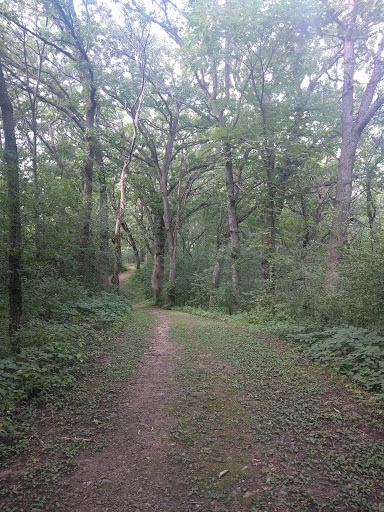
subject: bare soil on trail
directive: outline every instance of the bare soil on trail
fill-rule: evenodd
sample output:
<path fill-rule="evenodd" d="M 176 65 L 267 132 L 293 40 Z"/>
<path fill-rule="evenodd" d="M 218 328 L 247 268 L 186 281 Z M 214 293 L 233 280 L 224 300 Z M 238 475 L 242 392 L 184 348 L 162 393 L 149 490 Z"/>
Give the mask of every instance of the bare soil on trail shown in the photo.
<path fill-rule="evenodd" d="M 158 311 L 154 311 L 158 323 L 153 336 L 150 349 L 146 355 L 143 363 L 127 386 L 121 390 L 119 407 L 115 412 L 115 428 L 112 439 L 104 451 L 78 460 L 80 467 L 68 481 L 71 491 L 78 495 L 66 502 L 60 510 L 75 510 L 79 512 L 141 512 L 146 510 L 164 512 L 185 512 L 189 510 L 189 505 L 182 497 L 183 488 L 178 488 L 179 468 L 170 465 L 167 456 L 169 445 L 170 416 L 169 410 L 176 396 L 175 390 L 173 361 L 172 357 L 174 349 L 169 337 L 169 317 Z"/>
<path fill-rule="evenodd" d="M 126 279 L 126 278 L 132 274 L 134 270 L 132 269 L 125 271 L 119 274 L 119 281 L 120 283 Z"/>

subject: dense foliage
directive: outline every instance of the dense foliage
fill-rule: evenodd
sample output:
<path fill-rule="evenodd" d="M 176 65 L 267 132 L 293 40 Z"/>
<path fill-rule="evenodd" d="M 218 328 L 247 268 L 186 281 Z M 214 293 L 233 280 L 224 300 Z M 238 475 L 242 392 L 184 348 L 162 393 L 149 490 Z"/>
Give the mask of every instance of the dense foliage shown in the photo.
<path fill-rule="evenodd" d="M 280 332 L 293 334 L 305 324 L 309 355 L 334 365 L 367 387 L 377 389 L 382 379 L 384 312 L 382 193 L 384 74 L 384 7 L 380 1 L 350 0 L 346 2 L 249 0 L 141 3 L 58 0 L 0 2 L 0 103 L 2 108 L 0 187 L 1 273 L 0 298 L 3 379 L 14 378 L 13 395 L 20 398 L 69 378 L 68 366 L 76 366 L 83 356 L 82 342 L 89 324 L 114 321 L 125 307 L 117 295 L 100 295 L 114 269 L 113 285 L 123 259 L 141 266 L 131 282 L 137 297 L 159 305 L 194 308 L 237 317 L 259 326 L 289 325 Z"/>
<path fill-rule="evenodd" d="M 35 302 L 38 306 L 27 326 L 18 333 L 13 341 L 17 348 L 10 352 L 2 350 L 0 361 L 0 434 L 9 430 L 13 409 L 21 401 L 38 395 L 43 396 L 56 395 L 74 385 L 81 370 L 82 363 L 93 353 L 97 344 L 101 329 L 127 319 L 127 313 L 131 307 L 130 302 L 124 297 L 115 293 L 105 292 L 92 295 L 76 283 L 68 283 L 56 277 L 52 279 L 46 278 L 39 288 L 34 288 Z"/>

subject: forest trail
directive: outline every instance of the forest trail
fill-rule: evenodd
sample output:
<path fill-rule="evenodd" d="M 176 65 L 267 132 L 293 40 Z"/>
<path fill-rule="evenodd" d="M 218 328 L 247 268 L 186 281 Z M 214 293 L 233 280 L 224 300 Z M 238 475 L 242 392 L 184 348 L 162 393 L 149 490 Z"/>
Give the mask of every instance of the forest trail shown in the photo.
<path fill-rule="evenodd" d="M 313 364 L 298 352 L 296 346 L 267 334 L 252 334 L 220 322 L 182 313 L 137 307 L 132 313 L 129 322 L 118 335 L 111 333 L 106 339 L 106 353 L 100 358 L 78 393 L 74 391 L 71 402 L 58 410 L 41 410 L 30 436 L 34 447 L 0 475 L 5 486 L 4 512 L 70 511 L 83 512 L 286 512 L 339 511 L 381 512 L 384 508 L 384 432 L 383 413 L 375 399 L 344 380 Z"/>
<path fill-rule="evenodd" d="M 76 490 L 77 497 L 68 501 L 63 509 L 89 512 L 104 511 L 175 510 L 175 489 L 177 485 L 178 473 L 177 468 L 170 468 L 167 463 L 169 419 L 168 412 L 175 398 L 174 370 L 172 357 L 174 349 L 169 337 L 169 318 L 159 311 L 154 311 L 157 322 L 152 338 L 150 347 L 140 367 L 128 384 L 121 389 L 118 406 L 115 411 L 114 434 L 106 450 L 95 455 L 77 460 L 81 467 L 68 482 L 71 488 Z M 99 492 L 94 491 L 95 485 L 99 487 Z M 189 510 L 181 505 L 180 510 Z"/>
<path fill-rule="evenodd" d="M 134 271 L 134 267 L 130 268 L 130 269 L 123 272 L 119 274 L 119 282 L 121 283 L 131 275 Z"/>
<path fill-rule="evenodd" d="M 150 348 L 136 374 L 120 391 L 113 435 L 104 452 L 76 460 L 81 468 L 66 482 L 77 496 L 66 502 L 61 510 L 85 512 L 189 512 L 193 511 L 216 512 L 353 511 L 382 510 L 384 503 L 384 430 L 376 410 L 370 406 L 368 395 L 350 392 L 340 378 L 316 367 L 287 343 L 264 334 L 255 335 L 215 322 L 185 314 L 154 310 L 146 312 L 155 316 L 157 324 L 152 337 Z"/>

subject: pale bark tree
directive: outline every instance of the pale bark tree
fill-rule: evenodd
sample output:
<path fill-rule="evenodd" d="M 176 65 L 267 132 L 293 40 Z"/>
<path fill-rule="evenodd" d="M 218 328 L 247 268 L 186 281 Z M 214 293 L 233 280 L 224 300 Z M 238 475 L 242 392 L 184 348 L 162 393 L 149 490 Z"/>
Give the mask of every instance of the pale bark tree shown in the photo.
<path fill-rule="evenodd" d="M 363 131 L 375 114 L 384 105 L 384 93 L 378 90 L 379 85 L 384 76 L 384 60 L 383 56 L 384 44 L 384 36 L 377 41 L 377 49 L 373 54 L 370 73 L 367 83 L 359 97 L 355 94 L 357 49 L 356 44 L 359 32 L 358 21 L 359 12 L 362 7 L 360 0 L 348 0 L 348 10 L 346 20 L 342 21 L 336 17 L 337 25 L 343 29 L 343 78 L 342 101 L 342 138 L 339 158 L 335 205 L 335 211 L 330 234 L 325 280 L 326 288 L 330 291 L 336 290 L 338 283 L 338 271 L 343 251 L 347 241 L 347 231 L 352 195 L 353 173 L 357 147 Z"/>
<path fill-rule="evenodd" d="M 138 67 L 142 75 L 142 83 L 140 92 L 131 110 L 131 114 L 133 123 L 133 134 L 129 154 L 121 170 L 120 183 L 120 207 L 116 217 L 115 230 L 113 239 L 114 247 L 114 270 L 111 283 L 118 287 L 119 285 L 119 276 L 121 261 L 121 238 L 120 234 L 126 205 L 126 175 L 132 160 L 139 128 L 139 116 L 144 97 L 146 80 L 145 82 L 145 45 L 144 47 L 144 53 L 141 55 Z"/>

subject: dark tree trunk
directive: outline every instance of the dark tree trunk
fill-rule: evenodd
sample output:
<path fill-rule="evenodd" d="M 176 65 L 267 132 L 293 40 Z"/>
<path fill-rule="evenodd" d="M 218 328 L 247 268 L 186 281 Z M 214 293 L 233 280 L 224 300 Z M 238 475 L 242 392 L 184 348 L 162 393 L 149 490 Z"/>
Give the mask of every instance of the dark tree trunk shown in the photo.
<path fill-rule="evenodd" d="M 164 248 L 165 244 L 164 235 L 164 221 L 162 215 L 158 215 L 155 220 L 154 229 L 154 244 L 153 265 L 152 280 L 151 278 L 153 292 L 154 292 L 155 305 L 160 306 L 162 305 L 163 278 L 164 268 Z"/>
<path fill-rule="evenodd" d="M 226 193 L 226 201 L 231 250 L 232 274 L 232 287 L 233 307 L 233 311 L 236 311 L 239 305 L 239 279 L 238 260 L 240 251 L 239 248 L 239 234 L 238 221 L 236 209 L 236 196 L 234 184 L 231 147 L 229 142 L 223 142 L 223 149 L 225 160 Z"/>
<path fill-rule="evenodd" d="M 134 253 L 134 255 L 136 263 L 136 268 L 140 270 L 141 261 L 140 252 L 136 244 L 136 242 L 126 222 L 122 222 L 121 226 L 122 226 L 127 235 L 129 245 L 130 245 Z"/>
<path fill-rule="evenodd" d="M 164 214 L 163 216 L 168 246 L 169 269 L 168 286 L 168 306 L 172 308 L 175 304 L 175 291 L 176 269 L 176 265 L 178 237 L 178 219 L 173 219 L 169 204 L 168 191 L 168 176 L 172 159 L 174 143 L 179 119 L 179 105 L 171 116 L 165 152 L 162 165 L 157 161 L 157 167 L 158 179 L 160 186 Z M 180 188 L 180 180 L 179 185 Z"/>
<path fill-rule="evenodd" d="M 136 264 L 136 269 L 139 270 L 141 266 L 140 252 L 139 251 L 136 244 L 134 239 L 133 238 L 131 234 L 128 238 L 130 246 L 132 247 L 134 253 Z"/>
<path fill-rule="evenodd" d="M 48 121 L 48 132 L 50 140 L 50 143 L 47 143 L 49 149 L 53 155 L 59 168 L 62 173 L 63 175 L 65 170 L 64 164 L 59 153 L 58 152 L 56 147 L 55 138 L 52 122 Z"/>
<path fill-rule="evenodd" d="M 260 269 L 260 273 L 264 280 L 268 281 L 269 283 L 273 283 L 273 278 L 274 270 L 273 259 L 275 248 L 275 240 L 276 236 L 275 225 L 275 213 L 274 192 L 272 191 L 273 185 L 268 182 L 268 195 L 267 204 L 265 208 L 263 223 L 262 250 Z"/>
<path fill-rule="evenodd" d="M 4 136 L 4 151 L 3 156 L 7 178 L 8 190 L 9 234 L 9 254 L 8 258 L 9 266 L 9 280 L 8 284 L 9 296 L 9 332 L 11 336 L 17 332 L 21 327 L 22 321 L 22 291 L 21 276 L 22 254 L 21 231 L 21 219 L 19 189 L 19 172 L 20 174 L 12 104 L 9 96 L 3 72 L 2 63 L 0 59 L 0 103 L 2 115 Z"/>
<path fill-rule="evenodd" d="M 268 289 L 270 293 L 273 293 L 274 285 L 274 267 L 273 260 L 275 249 L 275 244 L 276 232 L 275 225 L 276 213 L 275 209 L 276 205 L 276 186 L 274 177 L 275 169 L 275 155 L 271 150 L 267 150 L 266 159 L 267 189 L 267 197 L 264 209 L 262 244 L 262 249 L 260 269 L 260 274 L 267 284 Z"/>
<path fill-rule="evenodd" d="M 211 285 L 211 291 L 209 301 L 209 309 L 213 308 L 215 298 L 214 293 L 219 286 L 221 270 L 224 259 L 221 252 L 222 244 L 222 238 L 223 236 L 221 232 L 219 227 L 217 232 L 216 239 L 216 251 L 215 262 L 212 274 Z"/>
<path fill-rule="evenodd" d="M 367 201 L 366 204 L 366 211 L 370 228 L 372 230 L 374 226 L 374 222 L 376 217 L 376 209 L 373 198 L 372 191 L 372 187 L 373 169 L 370 167 L 368 167 L 366 177 L 366 197 Z"/>
<path fill-rule="evenodd" d="M 89 101 L 86 116 L 86 136 L 85 140 L 86 150 L 86 160 L 81 173 L 83 197 L 82 202 L 83 211 L 82 212 L 82 222 L 80 230 L 80 250 L 78 256 L 78 270 L 77 275 L 81 282 L 85 282 L 88 269 L 89 256 L 88 254 L 90 245 L 91 231 L 92 197 L 94 160 L 95 156 L 95 142 L 93 130 L 94 130 L 95 116 L 97 104 L 95 99 L 96 93 L 96 88 L 91 84 L 89 91 Z"/>
<path fill-rule="evenodd" d="M 109 242 L 108 223 L 109 225 L 108 206 L 108 199 L 105 175 L 105 171 L 102 154 L 100 147 L 97 145 L 95 149 L 95 163 L 98 172 L 99 188 L 99 211 L 100 233 L 100 248 L 99 271 L 100 280 L 104 287 L 108 285 L 108 262 Z"/>

